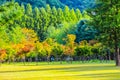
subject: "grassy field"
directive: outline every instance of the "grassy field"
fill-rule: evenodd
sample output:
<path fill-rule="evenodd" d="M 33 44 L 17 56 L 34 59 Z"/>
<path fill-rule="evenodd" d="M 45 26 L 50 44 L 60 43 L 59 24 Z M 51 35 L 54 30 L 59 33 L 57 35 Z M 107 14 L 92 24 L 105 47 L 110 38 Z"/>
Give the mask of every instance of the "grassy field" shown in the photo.
<path fill-rule="evenodd" d="M 21 64 L 23 63 L 9 64 L 10 65 L 6 64 L 2 64 L 0 67 L 0 80 L 120 80 L 120 67 L 115 67 L 115 64 L 113 62 L 107 63 L 82 63 L 74 62 L 73 64 L 63 63 L 64 64 L 54 63 L 50 63 L 49 65 L 46 63 L 39 63 L 39 65 L 35 65 L 35 63 L 28 63 L 25 65 Z"/>

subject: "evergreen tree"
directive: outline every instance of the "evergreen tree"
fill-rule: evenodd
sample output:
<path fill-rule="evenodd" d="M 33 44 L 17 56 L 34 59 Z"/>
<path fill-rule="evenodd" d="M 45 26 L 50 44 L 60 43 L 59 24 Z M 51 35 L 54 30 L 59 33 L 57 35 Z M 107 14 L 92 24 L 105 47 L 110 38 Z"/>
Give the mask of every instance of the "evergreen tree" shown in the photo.
<path fill-rule="evenodd" d="M 57 28 L 57 10 L 54 6 L 52 9 L 51 22 L 55 28 L 56 26 Z"/>
<path fill-rule="evenodd" d="M 83 11 L 82 15 L 83 17 L 83 19 L 88 20 L 90 19 L 90 17 L 87 12 L 88 11 Z"/>
<path fill-rule="evenodd" d="M 76 16 L 78 21 L 82 19 L 82 14 L 80 10 L 78 9 L 76 9 Z"/>
<path fill-rule="evenodd" d="M 27 4 L 25 12 L 26 27 L 29 28 L 33 28 L 34 27 L 34 23 L 32 10 L 32 6 L 29 4 Z"/>
<path fill-rule="evenodd" d="M 27 4 L 25 12 L 27 16 L 32 16 L 32 6 L 29 4 Z"/>
<path fill-rule="evenodd" d="M 46 16 L 47 21 L 46 24 L 48 28 L 49 26 L 51 23 L 50 24 L 52 12 L 51 8 L 49 4 L 47 4 L 45 10 L 46 8 L 47 18 Z"/>
<path fill-rule="evenodd" d="M 82 20 L 82 22 L 81 20 L 77 26 L 77 29 L 75 35 L 76 33 L 76 42 L 78 43 L 84 40 L 88 40 L 87 41 L 91 40 L 95 38 L 95 34 L 98 32 L 91 26 L 87 25 L 87 21 L 86 20 Z"/>
<path fill-rule="evenodd" d="M 33 14 L 34 22 L 34 30 L 37 31 L 39 30 L 40 26 L 39 25 L 40 13 L 39 9 L 36 7 L 35 6 Z"/>
<path fill-rule="evenodd" d="M 38 35 L 40 41 L 40 37 L 41 37 L 39 33 L 41 32 L 42 34 L 41 30 L 42 32 L 42 21 L 40 13 L 40 10 L 36 7 L 34 10 L 33 19 L 34 17 L 34 28 L 33 28 L 36 32 Z"/>
<path fill-rule="evenodd" d="M 120 50 L 119 52 L 120 46 L 119 47 L 120 43 L 120 36 L 119 38 L 120 34 L 120 15 L 119 11 L 120 13 L 120 8 L 119 3 L 120 5 L 120 0 L 97 0 L 97 2 L 96 2 L 98 6 L 95 9 L 88 11 L 91 17 L 91 19 L 90 24 L 94 26 L 97 30 L 98 28 L 98 30 L 100 34 L 98 38 L 98 40 L 102 42 L 103 44 L 106 43 L 107 45 L 108 47 L 109 45 L 115 49 L 115 56 L 116 62 L 116 66 L 120 66 Z"/>
<path fill-rule="evenodd" d="M 25 7 L 22 3 L 21 8 L 23 12 L 23 14 L 19 21 L 20 22 L 18 22 L 21 27 L 26 27 L 26 23 L 25 16 Z"/>
<path fill-rule="evenodd" d="M 60 24 L 65 21 L 65 20 L 64 14 L 61 8 L 58 8 L 58 11 L 57 16 L 58 22 L 56 23 Z"/>
<path fill-rule="evenodd" d="M 73 22 L 77 22 L 77 18 L 74 10 L 73 8 L 70 12 L 71 19 Z"/>
<path fill-rule="evenodd" d="M 65 21 L 70 22 L 71 21 L 70 16 L 70 10 L 68 6 L 65 6 L 64 11 L 64 13 Z"/>
<path fill-rule="evenodd" d="M 40 37 L 41 41 L 45 40 L 46 36 L 46 34 L 48 26 L 48 22 L 47 13 L 45 9 L 46 8 L 40 8 L 40 15 L 42 22 L 40 25 L 41 26 L 39 31 L 38 34 Z"/>

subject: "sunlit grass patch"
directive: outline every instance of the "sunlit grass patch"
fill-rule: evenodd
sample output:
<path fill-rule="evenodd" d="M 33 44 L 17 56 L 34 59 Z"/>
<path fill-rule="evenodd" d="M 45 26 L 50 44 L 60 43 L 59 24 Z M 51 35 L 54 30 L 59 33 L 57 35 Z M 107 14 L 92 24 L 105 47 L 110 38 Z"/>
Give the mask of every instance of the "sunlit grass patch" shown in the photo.
<path fill-rule="evenodd" d="M 77 64 L 79 63 L 69 64 L 61 64 L 61 65 L 56 63 L 47 65 L 47 64 L 43 63 L 45 64 L 40 63 L 39 65 L 32 65 L 36 63 L 30 63 L 32 64 L 31 66 L 29 62 L 29 65 L 25 65 L 25 67 L 22 63 L 16 64 L 11 64 L 9 65 L 5 64 L 0 66 L 0 80 L 120 80 L 120 69 L 119 67 L 115 67 L 114 63 L 89 63 L 81 64 L 83 63 Z"/>

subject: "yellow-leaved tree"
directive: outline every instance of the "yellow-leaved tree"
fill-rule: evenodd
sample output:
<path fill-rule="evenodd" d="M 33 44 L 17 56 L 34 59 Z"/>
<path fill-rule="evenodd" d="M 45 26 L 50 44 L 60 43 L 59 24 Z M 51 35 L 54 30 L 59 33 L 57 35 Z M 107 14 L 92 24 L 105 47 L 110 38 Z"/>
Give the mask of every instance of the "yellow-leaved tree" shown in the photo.
<path fill-rule="evenodd" d="M 65 38 L 66 43 L 65 50 L 64 49 L 64 54 L 71 56 L 74 55 L 75 42 L 76 36 L 72 34 L 68 34 L 66 40 Z"/>

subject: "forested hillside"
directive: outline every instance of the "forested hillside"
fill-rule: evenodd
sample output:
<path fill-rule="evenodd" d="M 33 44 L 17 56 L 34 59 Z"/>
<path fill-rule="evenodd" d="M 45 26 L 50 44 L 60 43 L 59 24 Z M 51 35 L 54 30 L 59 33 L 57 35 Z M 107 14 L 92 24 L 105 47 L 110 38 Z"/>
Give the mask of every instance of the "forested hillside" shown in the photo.
<path fill-rule="evenodd" d="M 62 3 L 70 7 L 70 8 L 74 8 L 74 9 L 78 8 L 82 11 L 86 9 L 95 7 L 95 0 L 60 0 Z"/>
<path fill-rule="evenodd" d="M 78 8 L 82 11 L 85 9 L 89 8 L 93 8 L 95 5 L 95 1 L 93 0 L 14 0 L 20 4 L 28 5 L 26 4 L 30 3 L 31 4 L 33 8 L 38 7 L 45 7 L 47 3 L 48 4 L 52 7 L 55 6 L 57 8 L 62 8 L 62 9 L 66 6 L 67 6 L 72 9 L 73 7 L 74 9 Z M 12 1 L 10 0 L 1 0 L 0 3 L 3 3 L 7 1 Z"/>
<path fill-rule="evenodd" d="M 33 10 L 32 5 L 28 4 L 26 6 L 22 5 L 20 6 L 18 5 L 20 4 L 12 2 L 14 3 L 12 3 L 8 5 L 8 3 L 4 4 L 6 5 L 1 6 L 1 10 L 6 11 L 5 13 L 1 14 L 2 16 L 1 22 L 4 24 L 8 21 L 10 20 L 12 22 L 8 24 L 11 29 L 12 29 L 12 27 L 16 25 L 21 27 L 22 28 L 26 28 L 33 29 L 36 33 L 38 36 L 40 41 L 42 41 L 46 39 L 47 38 L 52 38 L 56 39 L 59 43 L 62 43 L 63 41 L 62 39 L 66 37 L 68 33 L 69 34 L 75 34 L 76 30 L 77 30 L 77 26 L 76 24 L 81 20 L 89 19 L 89 17 L 86 12 L 80 13 L 82 12 L 78 9 L 71 9 L 67 6 L 66 5 L 64 9 L 60 8 L 52 7 L 51 9 L 50 5 L 46 5 L 46 8 L 40 8 L 40 9 L 36 7 Z M 8 11 L 4 6 L 11 6 Z M 16 20 L 11 20 L 17 17 L 18 17 L 20 18 Z M 14 9 L 18 8 L 18 7 L 21 9 L 14 11 Z M 19 13 L 16 12 L 20 11 L 19 12 Z M 13 15 L 11 14 L 12 12 L 13 14 Z"/>

